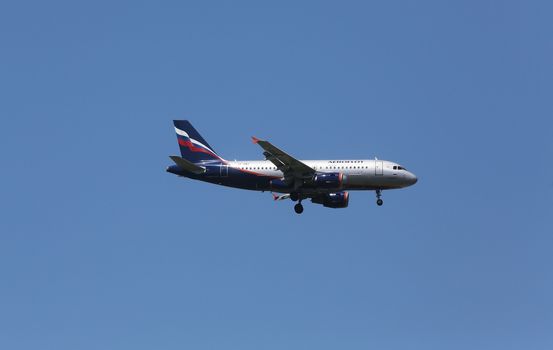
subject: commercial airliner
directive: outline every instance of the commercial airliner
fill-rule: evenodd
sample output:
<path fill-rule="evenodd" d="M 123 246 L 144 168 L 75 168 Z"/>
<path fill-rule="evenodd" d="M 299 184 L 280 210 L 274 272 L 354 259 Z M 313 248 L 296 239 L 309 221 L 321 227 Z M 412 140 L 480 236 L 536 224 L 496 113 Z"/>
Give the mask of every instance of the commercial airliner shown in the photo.
<path fill-rule="evenodd" d="M 167 167 L 166 171 L 176 175 L 220 185 L 243 189 L 273 192 L 274 201 L 289 199 L 296 203 L 293 210 L 300 215 L 304 210 L 302 200 L 309 199 L 314 203 L 331 208 L 346 208 L 349 203 L 349 190 L 367 190 L 376 191 L 377 206 L 383 205 L 382 191 L 407 187 L 417 183 L 417 177 L 402 166 L 394 162 L 376 159 L 324 160 L 298 160 L 267 141 L 252 137 L 253 142 L 263 149 L 264 160 L 229 161 L 220 157 L 214 150 L 187 120 L 174 120 L 174 125 L 180 150 L 181 156 L 169 156 L 175 164 Z"/>

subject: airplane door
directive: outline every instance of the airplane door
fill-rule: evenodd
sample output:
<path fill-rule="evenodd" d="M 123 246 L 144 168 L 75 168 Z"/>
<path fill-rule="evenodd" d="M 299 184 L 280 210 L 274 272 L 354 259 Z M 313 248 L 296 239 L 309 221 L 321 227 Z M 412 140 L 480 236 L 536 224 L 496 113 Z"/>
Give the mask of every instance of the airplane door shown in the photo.
<path fill-rule="evenodd" d="M 220 168 L 220 176 L 223 177 L 228 177 L 228 165 L 221 165 Z"/>
<path fill-rule="evenodd" d="M 383 161 L 379 160 L 375 160 L 375 175 L 378 176 L 382 176 L 383 174 Z"/>

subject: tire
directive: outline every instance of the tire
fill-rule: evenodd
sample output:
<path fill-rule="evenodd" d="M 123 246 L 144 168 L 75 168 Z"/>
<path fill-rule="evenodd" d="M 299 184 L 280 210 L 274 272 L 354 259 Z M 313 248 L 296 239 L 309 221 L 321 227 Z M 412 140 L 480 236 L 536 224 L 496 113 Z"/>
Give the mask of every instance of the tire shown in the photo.
<path fill-rule="evenodd" d="M 378 199 L 376 203 L 377 203 L 378 206 L 382 206 L 383 204 L 383 200 L 382 199 Z"/>
<path fill-rule="evenodd" d="M 299 203 L 294 206 L 294 209 L 297 214 L 301 214 L 302 213 L 304 209 L 302 204 Z"/>

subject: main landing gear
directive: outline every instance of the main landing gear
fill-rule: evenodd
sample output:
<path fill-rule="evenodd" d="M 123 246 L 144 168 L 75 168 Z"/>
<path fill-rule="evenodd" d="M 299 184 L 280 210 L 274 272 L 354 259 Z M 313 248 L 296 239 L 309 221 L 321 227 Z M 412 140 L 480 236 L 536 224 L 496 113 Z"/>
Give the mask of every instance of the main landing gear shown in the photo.
<path fill-rule="evenodd" d="M 295 192 L 291 192 L 293 193 L 290 193 L 290 199 L 295 202 L 298 201 L 298 202 L 294 207 L 294 211 L 298 214 L 304 213 L 303 212 L 304 209 L 302 204 L 301 203 L 302 198 L 300 197 L 299 193 Z"/>
<path fill-rule="evenodd" d="M 381 198 L 382 194 L 380 189 L 379 189 L 377 190 L 376 191 L 377 200 L 376 203 L 378 206 L 382 206 L 383 204 L 383 200 Z"/>

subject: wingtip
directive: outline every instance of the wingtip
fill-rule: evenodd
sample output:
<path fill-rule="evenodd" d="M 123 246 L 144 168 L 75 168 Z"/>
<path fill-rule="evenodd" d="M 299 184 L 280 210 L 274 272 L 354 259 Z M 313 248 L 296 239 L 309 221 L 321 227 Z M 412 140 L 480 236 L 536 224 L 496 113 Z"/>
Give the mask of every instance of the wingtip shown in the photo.
<path fill-rule="evenodd" d="M 250 137 L 252 138 L 252 142 L 255 144 L 257 144 L 260 140 L 254 136 Z"/>

